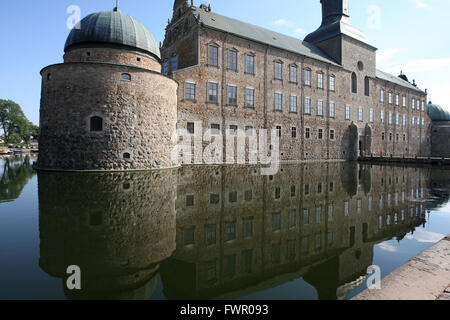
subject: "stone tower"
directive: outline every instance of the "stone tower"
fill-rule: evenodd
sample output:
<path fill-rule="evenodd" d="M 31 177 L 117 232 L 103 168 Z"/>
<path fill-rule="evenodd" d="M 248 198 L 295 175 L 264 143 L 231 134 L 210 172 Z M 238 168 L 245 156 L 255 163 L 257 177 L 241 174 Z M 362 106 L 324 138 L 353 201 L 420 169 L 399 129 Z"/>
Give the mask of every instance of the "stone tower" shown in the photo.
<path fill-rule="evenodd" d="M 177 115 L 177 83 L 161 74 L 161 61 L 159 47 L 154 37 L 142 23 L 116 9 L 112 11 L 104 11 L 89 15 L 80 22 L 79 28 L 75 27 L 68 36 L 65 46 L 64 63 L 46 67 L 41 71 L 42 81 L 40 120 L 41 125 L 38 167 L 42 169 L 63 170 L 140 170 L 172 167 L 171 154 L 173 147 L 171 136 L 176 131 Z"/>
<path fill-rule="evenodd" d="M 322 8 L 322 22 L 320 27 L 315 31 L 307 36 L 304 40 L 319 47 L 338 63 L 348 70 L 355 71 L 359 69 L 365 69 L 365 75 L 375 77 L 376 75 L 376 48 L 370 45 L 367 36 L 362 32 L 353 26 L 350 19 L 349 0 L 321 0 Z"/>

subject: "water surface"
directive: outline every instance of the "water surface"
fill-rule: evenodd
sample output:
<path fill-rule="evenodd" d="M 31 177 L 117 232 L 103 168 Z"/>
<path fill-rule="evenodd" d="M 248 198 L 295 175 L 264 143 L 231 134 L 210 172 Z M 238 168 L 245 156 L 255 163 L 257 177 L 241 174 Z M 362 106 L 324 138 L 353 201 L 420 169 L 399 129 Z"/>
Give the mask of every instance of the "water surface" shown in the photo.
<path fill-rule="evenodd" d="M 367 268 L 372 265 L 380 266 L 383 277 L 450 233 L 450 168 L 385 166 L 350 163 L 319 163 L 284 165 L 276 176 L 261 176 L 257 166 L 193 166 L 156 172 L 88 174 L 35 172 L 31 166 L 34 159 L 26 157 L 0 159 L 0 299 L 345 299 L 351 298 L 366 288 Z M 66 290 L 67 268 L 71 265 L 79 265 L 82 271 L 82 291 Z"/>

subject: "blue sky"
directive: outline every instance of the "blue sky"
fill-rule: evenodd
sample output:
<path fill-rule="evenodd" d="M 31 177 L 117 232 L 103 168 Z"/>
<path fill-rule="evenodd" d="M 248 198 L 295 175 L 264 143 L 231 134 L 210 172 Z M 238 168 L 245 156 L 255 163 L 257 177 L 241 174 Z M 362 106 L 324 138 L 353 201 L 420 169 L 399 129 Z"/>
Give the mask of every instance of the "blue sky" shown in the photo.
<path fill-rule="evenodd" d="M 432 102 L 442 105 L 450 111 L 450 98 L 447 93 L 450 89 L 450 50 L 449 20 L 450 0 L 350 0 L 350 13 L 353 24 L 368 35 L 370 42 L 379 49 L 377 57 L 377 68 L 397 75 L 401 69 L 411 79 L 415 79 L 421 89 L 428 88 Z M 115 5 L 115 0 L 41 0 L 37 1 L 21 0 L 4 0 L 0 16 L 0 34 L 2 42 L 0 53 L 0 99 L 11 99 L 20 104 L 28 118 L 35 123 L 39 123 L 40 83 L 39 71 L 47 65 L 62 62 L 64 42 L 69 32 L 67 21 L 70 15 L 67 11 L 68 6 L 76 5 L 81 8 L 81 18 L 96 11 L 111 10 Z M 210 0 L 212 11 L 231 17 L 303 39 L 307 33 L 314 31 L 319 25 L 321 20 L 320 0 Z M 143 22 L 155 36 L 158 41 L 162 41 L 167 20 L 171 17 L 173 0 L 120 0 L 121 10 Z M 196 6 L 207 0 L 195 0 Z"/>

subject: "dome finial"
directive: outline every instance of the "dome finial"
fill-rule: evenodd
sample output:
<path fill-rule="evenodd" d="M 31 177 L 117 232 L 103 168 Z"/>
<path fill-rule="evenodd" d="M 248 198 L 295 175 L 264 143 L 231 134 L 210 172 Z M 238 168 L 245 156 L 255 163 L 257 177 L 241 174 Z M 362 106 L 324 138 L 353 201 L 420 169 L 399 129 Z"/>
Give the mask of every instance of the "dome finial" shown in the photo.
<path fill-rule="evenodd" d="M 113 11 L 116 12 L 120 12 L 119 4 L 119 0 L 116 0 L 116 6 Z"/>

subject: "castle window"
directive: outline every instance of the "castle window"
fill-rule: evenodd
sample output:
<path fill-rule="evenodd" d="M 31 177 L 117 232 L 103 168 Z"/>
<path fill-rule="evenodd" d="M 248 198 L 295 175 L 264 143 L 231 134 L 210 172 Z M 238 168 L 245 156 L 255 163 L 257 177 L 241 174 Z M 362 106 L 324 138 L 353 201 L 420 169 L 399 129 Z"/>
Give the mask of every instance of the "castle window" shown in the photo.
<path fill-rule="evenodd" d="M 277 137 L 281 137 L 282 135 L 282 127 L 280 126 L 276 126 Z"/>
<path fill-rule="evenodd" d="M 352 93 L 357 93 L 357 78 L 356 73 L 353 72 L 351 76 Z"/>
<path fill-rule="evenodd" d="M 246 136 L 253 136 L 254 132 L 254 128 L 251 126 L 246 126 L 245 128 L 245 132 Z"/>
<path fill-rule="evenodd" d="M 245 102 L 245 106 L 250 108 L 254 108 L 254 104 L 255 96 L 254 98 L 255 91 L 254 89 L 246 88 Z"/>
<path fill-rule="evenodd" d="M 330 140 L 334 140 L 335 138 L 335 130 L 330 130 Z"/>
<path fill-rule="evenodd" d="M 90 131 L 93 132 L 99 132 L 103 131 L 103 120 L 101 117 L 95 116 L 90 118 Z"/>
<path fill-rule="evenodd" d="M 391 104 L 393 103 L 393 94 L 390 92 L 389 91 L 388 98 L 388 103 Z"/>
<path fill-rule="evenodd" d="M 385 134 L 383 131 L 382 136 L 382 141 L 386 140 L 385 139 Z"/>
<path fill-rule="evenodd" d="M 319 116 L 323 116 L 323 101 L 319 100 L 318 99 L 317 108 L 317 115 Z"/>
<path fill-rule="evenodd" d="M 403 102 L 402 100 L 402 106 L 405 107 L 406 107 L 406 96 L 403 96 L 402 98 Z"/>
<path fill-rule="evenodd" d="M 403 126 L 406 126 L 407 123 L 406 116 L 404 113 L 402 121 Z"/>
<path fill-rule="evenodd" d="M 220 133 L 220 125 L 218 124 L 211 124 L 211 131 L 213 135 L 219 135 Z"/>
<path fill-rule="evenodd" d="M 363 109 L 360 107 L 358 110 L 358 119 L 359 121 L 363 121 Z"/>
<path fill-rule="evenodd" d="M 290 96 L 290 112 L 293 113 L 297 113 L 297 96 Z"/>
<path fill-rule="evenodd" d="M 165 60 L 163 63 L 163 73 L 164 75 L 168 75 L 169 71 L 169 64 L 168 60 Z"/>
<path fill-rule="evenodd" d="M 52 75 L 53 74 L 49 73 L 47 75 L 47 82 L 50 82 L 52 79 Z"/>
<path fill-rule="evenodd" d="M 209 82 L 208 85 L 208 102 L 213 103 L 217 103 L 218 101 L 218 85 L 217 83 Z"/>
<path fill-rule="evenodd" d="M 297 128 L 296 127 L 292 127 L 292 138 L 297 138 Z"/>
<path fill-rule="evenodd" d="M 307 86 L 311 86 L 311 70 L 309 69 L 305 69 L 304 72 L 304 84 Z"/>
<path fill-rule="evenodd" d="M 385 115 L 384 111 L 381 111 L 380 115 L 380 119 L 381 123 L 384 123 L 385 121 Z"/>
<path fill-rule="evenodd" d="M 396 106 L 399 106 L 399 96 L 400 95 L 396 94 L 395 101 Z"/>
<path fill-rule="evenodd" d="M 380 102 L 384 102 L 384 91 L 382 88 L 380 91 Z"/>
<path fill-rule="evenodd" d="M 311 115 L 311 99 L 309 98 L 305 98 L 305 102 L 304 111 L 305 114 Z"/>
<path fill-rule="evenodd" d="M 333 74 L 331 77 L 330 75 L 329 82 L 329 90 L 331 91 L 335 91 L 335 77 Z"/>
<path fill-rule="evenodd" d="M 298 76 L 298 72 L 297 69 L 298 69 L 296 65 L 291 65 L 290 68 L 290 82 L 293 83 L 297 83 L 298 79 L 297 80 Z"/>
<path fill-rule="evenodd" d="M 335 103 L 331 102 L 329 106 L 329 116 L 330 118 L 334 118 L 335 116 Z"/>
<path fill-rule="evenodd" d="M 127 73 L 123 73 L 122 76 L 122 80 L 127 81 L 131 81 L 131 75 Z"/>
<path fill-rule="evenodd" d="M 370 82 L 369 77 L 366 76 L 365 79 L 365 96 L 370 96 Z"/>
<path fill-rule="evenodd" d="M 238 105 L 237 104 L 237 87 L 235 86 L 228 86 L 228 104 L 234 106 Z"/>
<path fill-rule="evenodd" d="M 178 69 L 178 55 L 174 55 L 172 58 L 172 72 L 176 72 Z"/>
<path fill-rule="evenodd" d="M 230 125 L 229 127 L 229 131 L 230 135 L 235 136 L 237 135 L 238 127 L 237 125 Z"/>
<path fill-rule="evenodd" d="M 310 139 L 311 133 L 310 128 L 305 128 L 305 139 Z"/>
<path fill-rule="evenodd" d="M 137 57 L 137 62 L 141 62 L 141 58 L 139 57 Z"/>
<path fill-rule="evenodd" d="M 127 152 L 123 154 L 123 158 L 126 159 L 131 159 L 131 154 Z"/>
<path fill-rule="evenodd" d="M 317 86 L 319 89 L 323 89 L 324 87 L 324 74 L 320 72 L 319 74 L 318 72 L 318 81 Z"/>
<path fill-rule="evenodd" d="M 229 50 L 228 53 L 228 67 L 230 70 L 237 71 L 238 69 L 237 58 L 238 54 L 236 50 Z"/>
<path fill-rule="evenodd" d="M 187 82 L 185 84 L 185 98 L 186 100 L 190 100 L 192 101 L 196 99 L 196 85 L 195 83 Z"/>
<path fill-rule="evenodd" d="M 209 57 L 208 62 L 210 66 L 214 66 L 218 67 L 218 50 L 219 50 L 218 46 L 214 45 L 209 45 L 209 51 L 208 49 L 209 55 Z"/>
<path fill-rule="evenodd" d="M 282 111 L 283 95 L 280 93 L 275 93 L 275 97 L 274 108 L 276 111 Z"/>
<path fill-rule="evenodd" d="M 89 52 L 86 52 L 86 56 L 90 57 L 91 56 L 91 52 L 87 51 Z"/>
<path fill-rule="evenodd" d="M 247 54 L 246 57 L 246 73 L 251 74 L 255 74 L 255 57 L 252 55 Z"/>
<path fill-rule="evenodd" d="M 393 121 L 393 117 L 392 112 L 389 112 L 388 119 L 388 124 L 391 125 L 392 125 Z"/>
<path fill-rule="evenodd" d="M 412 105 L 411 106 L 414 111 L 415 107 L 415 100 L 413 97 L 412 101 Z"/>
<path fill-rule="evenodd" d="M 280 80 L 284 79 L 283 78 L 283 63 L 280 61 L 275 61 L 274 65 L 275 71 L 275 79 Z"/>
<path fill-rule="evenodd" d="M 374 110 L 371 108 L 369 111 L 369 122 L 373 123 L 374 121 Z"/>
<path fill-rule="evenodd" d="M 321 140 L 323 139 L 323 129 L 318 129 L 318 139 Z"/>
<path fill-rule="evenodd" d="M 399 126 L 400 124 L 400 116 L 397 112 L 396 117 L 396 125 Z"/>
<path fill-rule="evenodd" d="M 195 132 L 195 127 L 193 122 L 188 122 L 187 125 L 187 132 L 190 134 L 194 134 Z"/>

